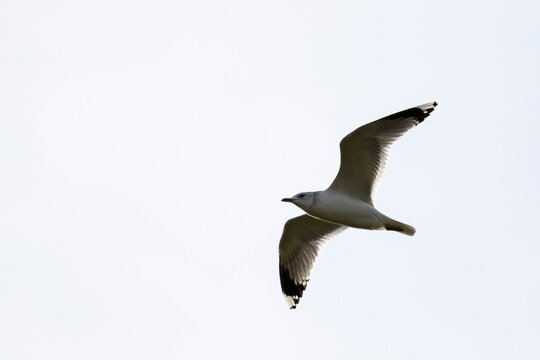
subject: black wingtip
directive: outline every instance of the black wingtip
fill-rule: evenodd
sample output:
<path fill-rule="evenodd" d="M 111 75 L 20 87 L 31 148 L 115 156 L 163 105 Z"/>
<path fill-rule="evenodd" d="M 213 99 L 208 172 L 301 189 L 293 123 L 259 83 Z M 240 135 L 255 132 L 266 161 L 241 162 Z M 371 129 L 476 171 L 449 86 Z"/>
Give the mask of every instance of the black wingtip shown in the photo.
<path fill-rule="evenodd" d="M 307 281 L 302 284 L 297 284 L 294 280 L 290 273 L 288 268 L 281 263 L 279 265 L 280 284 L 281 283 L 282 292 L 286 298 L 287 302 L 289 305 L 290 309 L 295 309 L 301 298 L 305 289 L 306 289 Z"/>
<path fill-rule="evenodd" d="M 417 118 L 417 124 L 418 124 L 424 121 L 424 119 L 428 117 L 438 104 L 436 101 L 432 102 L 417 106 L 417 107 L 406 110 L 404 111 L 409 112 L 416 112 L 413 116 Z"/>
<path fill-rule="evenodd" d="M 428 103 L 424 105 L 420 106 L 421 109 L 429 114 L 430 113 L 433 111 L 438 104 L 437 102 L 431 102 L 433 103 Z"/>

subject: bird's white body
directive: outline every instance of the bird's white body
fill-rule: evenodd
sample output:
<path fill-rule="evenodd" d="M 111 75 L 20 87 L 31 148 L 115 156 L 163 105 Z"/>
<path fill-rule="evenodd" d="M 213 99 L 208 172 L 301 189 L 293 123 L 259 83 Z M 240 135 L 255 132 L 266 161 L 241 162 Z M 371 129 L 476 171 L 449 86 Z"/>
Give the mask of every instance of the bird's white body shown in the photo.
<path fill-rule="evenodd" d="M 346 195 L 332 189 L 328 189 L 324 191 L 305 193 L 306 197 L 294 203 L 309 215 L 317 219 L 331 223 L 356 228 L 371 230 L 392 230 L 402 232 L 408 235 L 413 235 L 415 231 L 414 227 L 402 223 L 390 218 L 377 210 L 370 204 L 366 202 Z"/>
<path fill-rule="evenodd" d="M 312 205 L 303 210 L 308 214 L 318 219 L 337 224 L 357 228 L 372 230 L 384 229 L 384 223 L 386 216 L 381 213 L 371 205 L 363 201 L 345 196 L 337 192 L 330 190 L 314 192 L 314 200 Z"/>

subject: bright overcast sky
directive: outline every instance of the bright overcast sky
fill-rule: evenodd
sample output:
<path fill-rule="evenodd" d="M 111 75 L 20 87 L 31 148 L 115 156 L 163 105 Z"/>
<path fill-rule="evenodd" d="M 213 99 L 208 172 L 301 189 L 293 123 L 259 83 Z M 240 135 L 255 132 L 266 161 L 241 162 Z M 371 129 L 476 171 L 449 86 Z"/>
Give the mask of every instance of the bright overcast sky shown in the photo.
<path fill-rule="evenodd" d="M 0 359 L 422 359 L 540 359 L 540 239 L 538 235 L 540 192 L 540 122 L 537 109 L 540 98 L 540 34 L 538 1 L 172 1 L 68 0 L 52 1 L 2 0 L 0 12 Z M 297 192 L 326 189 L 339 168 L 339 139 L 359 126 L 390 113 L 435 100 L 440 104 L 433 114 L 394 145 L 376 200 L 379 210 L 418 229 L 412 238 L 393 232 L 346 231 L 322 249 L 298 310 L 288 310 L 279 286 L 277 248 L 284 221 L 301 213 L 297 207 L 278 201 Z"/>

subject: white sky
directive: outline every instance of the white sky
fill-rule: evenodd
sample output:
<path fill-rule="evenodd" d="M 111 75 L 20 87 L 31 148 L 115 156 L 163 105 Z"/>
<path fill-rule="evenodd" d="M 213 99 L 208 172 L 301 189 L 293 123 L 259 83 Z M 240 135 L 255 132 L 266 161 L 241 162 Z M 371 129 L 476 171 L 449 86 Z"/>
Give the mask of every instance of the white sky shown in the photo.
<path fill-rule="evenodd" d="M 540 240 L 538 234 L 540 191 L 540 125 L 537 108 L 540 97 L 540 3 L 532 1 L 162 1 L 4 1 L 0 4 L 0 359 L 15 359 L 540 359 Z M 440 104 L 430 118 L 395 144 L 375 203 L 382 212 L 418 228 L 413 239 L 396 233 L 349 230 L 322 249 L 309 286 L 297 310 L 289 312 L 280 292 L 276 252 L 284 221 L 301 211 L 278 200 L 298 192 L 326 188 L 338 170 L 338 140 L 355 128 L 378 117 L 433 100 Z"/>

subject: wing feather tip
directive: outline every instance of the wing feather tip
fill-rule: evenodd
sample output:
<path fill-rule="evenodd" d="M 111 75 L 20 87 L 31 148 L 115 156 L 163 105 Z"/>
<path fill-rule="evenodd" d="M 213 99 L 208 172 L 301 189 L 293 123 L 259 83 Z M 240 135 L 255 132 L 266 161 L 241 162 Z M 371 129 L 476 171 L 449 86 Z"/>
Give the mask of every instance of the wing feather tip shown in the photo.
<path fill-rule="evenodd" d="M 427 112 L 428 114 L 432 112 L 438 104 L 436 101 L 433 101 L 416 107 L 422 110 L 422 111 L 426 113 Z"/>
<path fill-rule="evenodd" d="M 416 125 L 420 124 L 422 122 L 433 112 L 438 103 L 435 101 L 420 105 L 415 108 L 418 109 L 422 111 L 422 115 L 418 116 Z"/>
<path fill-rule="evenodd" d="M 288 268 L 284 264 L 280 263 L 279 267 L 280 277 L 282 292 L 288 305 L 290 309 L 294 309 L 299 302 L 306 288 L 308 279 L 301 283 L 297 283 L 294 279 Z"/>
<path fill-rule="evenodd" d="M 296 309 L 297 305 L 299 301 L 299 298 L 294 296 L 286 295 L 288 294 L 283 293 L 286 302 L 290 310 L 295 309 Z"/>

